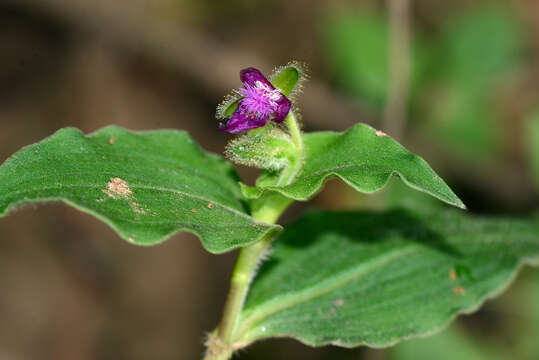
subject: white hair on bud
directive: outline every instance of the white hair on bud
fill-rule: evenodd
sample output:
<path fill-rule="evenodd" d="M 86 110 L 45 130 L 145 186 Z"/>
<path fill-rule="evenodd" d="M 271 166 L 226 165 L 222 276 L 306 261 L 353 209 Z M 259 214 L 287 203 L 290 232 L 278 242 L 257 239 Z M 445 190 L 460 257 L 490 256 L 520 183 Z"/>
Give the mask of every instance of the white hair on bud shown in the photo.
<path fill-rule="evenodd" d="M 280 140 L 292 147 L 293 143 L 288 134 L 272 124 L 269 124 L 263 132 L 255 134 L 249 133 L 231 140 L 227 145 L 225 149 L 225 156 L 230 160 L 238 164 L 263 169 L 274 171 L 279 171 L 290 165 L 289 157 L 285 156 L 286 148 L 280 147 L 268 147 L 264 140 L 273 139 Z"/>
<path fill-rule="evenodd" d="M 225 96 L 221 103 L 217 106 L 216 111 L 215 117 L 220 120 L 222 120 L 226 119 L 231 116 L 229 116 L 225 115 L 226 110 L 235 102 L 241 99 L 242 97 L 238 90 L 234 90 L 229 94 Z"/>

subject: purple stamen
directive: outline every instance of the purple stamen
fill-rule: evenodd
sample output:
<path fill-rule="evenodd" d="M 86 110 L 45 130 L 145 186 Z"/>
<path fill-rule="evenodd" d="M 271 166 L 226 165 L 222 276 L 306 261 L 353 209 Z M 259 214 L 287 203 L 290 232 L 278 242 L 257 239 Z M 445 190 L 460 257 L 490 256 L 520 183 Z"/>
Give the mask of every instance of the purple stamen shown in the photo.
<path fill-rule="evenodd" d="M 282 122 L 290 110 L 291 106 L 291 102 L 264 77 L 260 71 L 254 68 L 241 69 L 240 75 L 244 88 L 237 90 L 243 97 L 240 101 L 238 107 L 226 124 L 219 129 L 235 134 L 264 126 L 268 120 L 278 122 Z"/>

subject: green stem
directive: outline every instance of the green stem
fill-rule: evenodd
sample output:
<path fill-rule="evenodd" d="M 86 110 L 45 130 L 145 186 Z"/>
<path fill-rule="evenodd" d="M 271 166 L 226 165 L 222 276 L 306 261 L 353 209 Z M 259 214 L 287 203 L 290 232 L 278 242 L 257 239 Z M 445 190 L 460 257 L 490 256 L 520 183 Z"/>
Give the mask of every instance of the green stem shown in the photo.
<path fill-rule="evenodd" d="M 264 253 L 271 243 L 272 237 L 268 237 L 250 246 L 243 248 L 239 253 L 230 284 L 230 288 L 220 324 L 217 331 L 217 336 L 214 340 L 213 349 L 211 342 L 208 347 L 208 352 L 205 359 L 208 360 L 229 359 L 233 352 L 232 344 L 233 346 L 235 332 L 239 321 L 239 317 L 247 294 L 250 283 L 255 272 L 260 258 Z"/>
<path fill-rule="evenodd" d="M 204 360 L 229 360 L 234 350 L 233 346 L 240 316 L 251 281 L 255 274 L 259 262 L 261 258 L 270 245 L 274 237 L 270 235 L 259 241 L 249 246 L 242 248 L 239 253 L 230 283 L 230 287 L 222 318 L 217 331 L 210 335 L 207 345 L 207 350 Z M 266 206 L 260 207 L 254 215 L 255 219 L 268 223 L 273 224 L 291 201 L 290 200 L 278 202 L 274 201 L 270 198 Z M 272 203 L 275 207 L 270 206 Z"/>
<path fill-rule="evenodd" d="M 210 335 L 204 360 L 229 360 L 234 351 L 234 343 L 240 316 L 251 282 L 256 272 L 258 264 L 274 238 L 270 235 L 255 243 L 240 250 L 230 283 L 230 288 L 220 324 L 217 330 Z M 292 200 L 277 193 L 268 193 L 259 198 L 252 206 L 252 215 L 255 220 L 270 224 L 274 224 L 292 201 Z M 294 113 L 290 111 L 286 118 L 286 122 L 289 128 L 290 134 L 300 156 L 290 171 L 282 178 L 282 183 L 287 184 L 291 182 L 301 170 L 304 155 L 302 135 Z"/>
<path fill-rule="evenodd" d="M 302 135 L 301 130 L 294 113 L 290 111 L 285 120 L 288 126 L 291 137 L 294 144 L 296 148 L 298 156 L 292 161 L 291 165 L 288 169 L 284 170 L 283 176 L 279 180 L 277 186 L 281 186 L 290 184 L 296 177 L 302 169 L 305 155 Z"/>
<path fill-rule="evenodd" d="M 287 116 L 285 120 L 289 128 L 290 133 L 292 137 L 292 139 L 297 148 L 299 153 L 300 152 L 303 156 L 303 142 L 301 130 L 294 113 L 290 111 Z"/>

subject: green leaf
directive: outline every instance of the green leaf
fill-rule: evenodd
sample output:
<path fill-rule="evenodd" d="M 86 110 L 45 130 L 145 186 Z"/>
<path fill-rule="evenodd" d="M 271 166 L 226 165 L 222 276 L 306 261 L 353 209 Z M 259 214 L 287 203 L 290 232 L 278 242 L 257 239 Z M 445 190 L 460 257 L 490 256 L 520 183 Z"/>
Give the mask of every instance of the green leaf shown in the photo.
<path fill-rule="evenodd" d="M 242 185 L 244 195 L 250 198 L 258 198 L 265 190 L 277 191 L 286 196 L 298 200 L 306 200 L 315 194 L 321 187 L 326 179 L 332 177 L 338 177 L 358 191 L 365 193 L 373 193 L 383 188 L 394 174 L 399 176 L 408 186 L 431 195 L 447 203 L 462 208 L 466 208 L 461 201 L 423 159 L 409 152 L 393 139 L 365 124 L 358 124 L 344 133 L 328 132 L 317 132 L 303 135 L 306 155 L 303 171 L 291 183 L 283 187 L 265 186 L 275 182 L 269 181 L 275 173 L 266 172 L 257 183 L 257 188 L 252 188 Z"/>
<path fill-rule="evenodd" d="M 508 286 L 523 263 L 539 265 L 539 223 L 534 221 L 475 217 L 453 210 L 448 210 L 419 215 L 410 211 L 397 210 L 384 213 L 352 212 L 311 212 L 289 227 L 277 240 L 271 257 L 261 268 L 253 283 L 241 317 L 236 346 L 243 346 L 255 340 L 270 337 L 292 337 L 312 346 L 331 344 L 347 347 L 365 345 L 373 347 L 386 347 L 405 339 L 430 335 L 442 329 L 459 314 L 473 312 L 486 300 L 497 295 Z"/>
<path fill-rule="evenodd" d="M 220 253 L 255 242 L 271 232 L 278 231 L 279 227 L 257 222 L 246 213 L 245 205 L 237 184 L 238 178 L 232 166 L 218 156 L 203 151 L 186 132 L 172 130 L 152 131 L 135 133 L 116 127 L 108 127 L 88 136 L 73 128 L 63 129 L 39 143 L 23 148 L 4 163 L 0 168 L 0 216 L 15 206 L 36 201 L 62 201 L 99 218 L 111 226 L 123 238 L 136 245 L 151 245 L 159 243 L 182 229 L 200 236 L 203 246 L 210 252 Z"/>

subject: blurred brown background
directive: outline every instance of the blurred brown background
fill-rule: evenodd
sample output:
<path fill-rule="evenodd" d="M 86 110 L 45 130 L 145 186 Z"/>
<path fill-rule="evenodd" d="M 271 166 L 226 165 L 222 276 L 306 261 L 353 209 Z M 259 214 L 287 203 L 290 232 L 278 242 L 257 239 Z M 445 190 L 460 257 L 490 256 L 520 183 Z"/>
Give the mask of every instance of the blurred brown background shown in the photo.
<path fill-rule="evenodd" d="M 73 126 L 89 133 L 111 123 L 132 129 L 176 128 L 188 130 L 204 148 L 220 154 L 230 136 L 217 131 L 214 108 L 229 90 L 239 86 L 238 70 L 252 65 L 266 72 L 293 59 L 308 62 L 311 76 L 299 101 L 305 130 L 344 129 L 357 122 L 367 122 L 400 139 L 409 149 L 424 156 L 447 180 L 473 212 L 529 216 L 539 208 L 539 1 L 406 1 L 408 8 L 392 8 L 398 0 L 381 1 L 117 0 L 0 0 L 0 162 L 23 146 L 40 140 L 62 127 Z M 193 235 L 179 234 L 164 244 L 150 248 L 137 248 L 119 239 L 106 225 L 60 203 L 21 208 L 0 221 L 0 360 L 51 359 L 199 359 L 206 333 L 214 328 L 220 317 L 235 254 L 213 255 L 206 253 Z M 432 341 L 388 350 L 322 348 L 312 349 L 290 340 L 273 340 L 256 344 L 238 355 L 242 359 L 429 359 L 435 350 L 450 349 L 462 359 L 523 359 L 539 359 L 539 299 L 539 275 L 529 269 L 508 294 L 458 323 Z M 297 205 L 287 212 L 283 223 L 300 215 L 305 206 L 344 208 L 402 206 L 436 206 L 430 200 L 393 187 L 378 196 L 359 196 L 334 180 L 312 203 Z M 251 182 L 257 172 L 240 167 L 239 172 Z M 410 46 L 389 48 L 394 37 Z M 410 78 L 400 75 L 410 59 Z"/>

